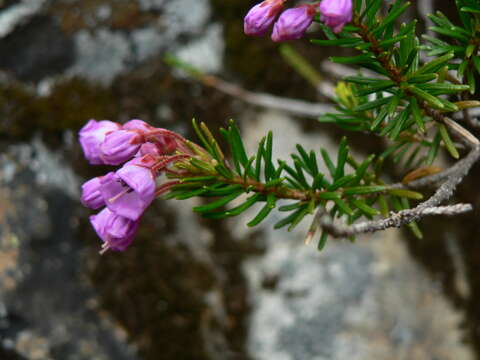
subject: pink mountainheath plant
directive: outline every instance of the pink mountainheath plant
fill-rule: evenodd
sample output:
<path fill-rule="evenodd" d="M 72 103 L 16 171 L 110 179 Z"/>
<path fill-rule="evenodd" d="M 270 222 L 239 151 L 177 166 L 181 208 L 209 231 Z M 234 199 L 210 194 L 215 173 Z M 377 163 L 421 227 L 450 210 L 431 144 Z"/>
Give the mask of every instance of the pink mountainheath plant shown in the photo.
<path fill-rule="evenodd" d="M 247 225 L 257 226 L 277 207 L 281 215 L 274 227 L 293 229 L 308 216 L 312 222 L 306 238 L 307 242 L 320 233 L 317 248 L 323 249 L 329 237 L 346 237 L 353 240 L 355 236 L 407 225 L 416 237 L 423 237 L 417 221 L 429 215 L 457 215 L 473 210 L 472 204 L 451 203 L 457 186 L 480 158 L 480 122 L 470 108 L 480 108 L 480 2 L 476 0 L 455 0 L 459 17 L 454 22 L 439 12 L 428 16 L 435 25 L 429 30 L 438 37 L 417 35 L 416 22 L 400 23 L 400 18 L 411 4 L 407 0 L 325 0 L 301 4 L 285 9 L 288 0 L 265 0 L 252 7 L 244 19 L 244 31 L 246 35 L 263 36 L 272 30 L 271 39 L 276 42 L 301 39 L 312 24 L 319 24 L 311 44 L 349 49 L 348 56 L 332 56 L 331 60 L 344 66 L 356 67 L 336 87 L 334 98 L 327 96 L 336 106 L 331 113 L 320 113 L 316 104 L 297 100 L 272 97 L 276 102 L 285 101 L 285 110 L 339 126 L 343 131 L 358 132 L 382 139 L 383 149 L 359 159 L 351 153 L 345 137 L 340 140 L 335 155 L 322 148 L 319 153 L 298 144 L 289 161 L 273 158 L 273 133 L 269 131 L 252 154 L 248 154 L 239 130 L 233 121 L 219 131 L 222 141 L 218 140 L 204 123 L 193 125 L 201 146 L 168 129 L 156 128 L 139 119 L 133 119 L 122 125 L 108 120 L 87 122 L 79 132 L 79 141 L 88 162 L 94 165 L 110 165 L 116 168 L 83 184 L 81 203 L 99 212 L 89 218 L 103 244 L 101 252 L 125 250 L 132 243 L 142 217 L 156 197 L 181 200 L 197 197 L 207 200 L 192 209 L 209 219 L 222 219 L 238 215 L 258 204 L 262 205 Z M 194 71 L 195 79 L 256 105 L 271 97 L 241 89 L 213 76 Z M 317 84 L 314 67 L 299 55 L 295 67 L 306 78 Z M 457 162 L 443 171 L 433 163 L 443 150 Z M 400 175 L 397 182 L 388 183 L 392 176 L 384 176 L 386 163 Z M 227 157 L 220 144 L 228 146 Z M 434 191 L 423 191 L 429 185 Z M 365 69 L 369 76 L 361 75 Z"/>
<path fill-rule="evenodd" d="M 252 7 L 244 18 L 244 34 L 252 36 L 262 36 L 266 34 L 273 24 L 273 30 L 271 38 L 275 42 L 280 42 L 300 39 L 305 33 L 312 23 L 314 18 L 318 11 L 320 12 L 320 18 L 322 22 L 336 33 L 340 32 L 346 24 L 352 20 L 352 0 L 324 0 L 320 3 L 304 4 L 283 11 L 286 0 L 266 0 Z"/>

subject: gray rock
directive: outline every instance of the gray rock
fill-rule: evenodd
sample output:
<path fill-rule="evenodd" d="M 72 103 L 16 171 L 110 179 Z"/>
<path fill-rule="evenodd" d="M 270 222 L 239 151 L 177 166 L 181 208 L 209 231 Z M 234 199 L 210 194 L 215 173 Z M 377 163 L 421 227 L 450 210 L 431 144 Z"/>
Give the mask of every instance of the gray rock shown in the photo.
<path fill-rule="evenodd" d="M 14 31 L 5 36 L 0 43 L 0 51 L 3 55 L 0 59 L 0 68 L 8 71 L 16 77 L 25 81 L 38 81 L 48 76 L 59 75 L 73 63 L 74 53 L 74 44 L 71 38 L 61 31 L 58 23 L 55 18 L 39 14 L 31 17 L 29 13 L 24 15 L 24 20 L 29 19 L 17 25 Z"/>
<path fill-rule="evenodd" d="M 76 59 L 75 63 L 69 72 L 73 75 L 79 75 L 94 81 L 99 81 L 106 84 L 110 82 L 118 75 L 128 68 L 128 62 L 132 55 L 131 45 L 126 36 L 118 32 L 114 32 L 107 29 L 100 29 L 92 33 L 86 30 L 82 30 L 77 33 L 75 37 L 76 49 Z"/>
<path fill-rule="evenodd" d="M 47 0 L 40 0 L 32 1 L 28 0 L 24 0 L 14 5 L 1 12 L 0 13 L 0 38 L 4 37 L 11 32 L 20 24 L 27 22 L 29 18 L 33 16 L 39 12 L 47 2 Z"/>
<path fill-rule="evenodd" d="M 223 43 L 220 24 L 207 27 L 211 12 L 208 0 L 153 1 L 140 1 L 141 8 L 145 11 L 153 10 L 161 11 L 162 15 L 145 27 L 134 29 L 130 32 L 114 31 L 104 28 L 98 28 L 93 31 L 89 30 L 81 30 L 75 35 L 76 53 L 75 63 L 67 73 L 74 75 L 80 75 L 92 80 L 108 84 L 118 75 L 134 67 L 153 56 L 168 52 L 177 53 L 189 61 L 195 59 L 194 64 L 207 71 L 219 71 L 222 61 Z M 177 42 L 180 37 L 187 40 L 186 44 Z"/>
<path fill-rule="evenodd" d="M 190 43 L 176 50 L 175 55 L 180 59 L 190 64 L 206 73 L 215 73 L 221 71 L 224 46 L 222 35 L 222 26 L 218 24 L 214 24 L 209 26 L 204 36 L 202 36 L 199 40 L 190 42 Z"/>
<path fill-rule="evenodd" d="M 86 281 L 84 264 L 86 253 L 81 242 L 74 236 L 78 226 L 77 215 L 79 179 L 72 172 L 61 153 L 49 151 L 38 138 L 31 143 L 19 144 L 7 148 L 0 159 L 0 222 L 0 347 L 17 353 L 31 360 L 66 359 L 70 360 L 105 359 L 135 359 L 135 348 L 126 344 L 126 336 L 120 327 L 116 327 L 110 316 L 98 314 L 94 291 Z"/>

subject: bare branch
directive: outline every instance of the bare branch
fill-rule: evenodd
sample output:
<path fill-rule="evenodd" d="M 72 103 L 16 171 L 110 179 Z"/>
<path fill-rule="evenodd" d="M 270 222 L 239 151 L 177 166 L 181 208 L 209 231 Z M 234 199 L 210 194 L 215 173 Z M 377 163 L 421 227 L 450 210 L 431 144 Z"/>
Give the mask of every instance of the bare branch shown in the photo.
<path fill-rule="evenodd" d="M 376 221 L 368 221 L 348 226 L 343 224 L 335 224 L 332 218 L 327 213 L 322 210 L 317 212 L 316 218 L 321 228 L 332 236 L 337 238 L 353 236 L 364 233 L 369 233 L 389 229 L 387 228 L 399 227 L 412 222 L 422 217 L 432 215 L 440 215 L 453 216 L 473 210 L 472 205 L 468 204 L 457 204 L 457 205 L 433 207 L 419 208 L 404 210 L 394 214 L 388 218 Z"/>
<path fill-rule="evenodd" d="M 421 203 L 412 209 L 408 209 L 393 213 L 388 218 L 374 221 L 368 221 L 348 226 L 343 224 L 335 224 L 333 220 L 323 208 L 318 210 L 315 219 L 324 231 L 335 237 L 345 237 L 352 236 L 363 233 L 374 232 L 394 227 L 400 227 L 417 220 L 425 216 L 434 215 L 444 215 L 449 216 L 464 213 L 472 210 L 471 204 L 461 204 L 446 206 L 437 206 L 441 203 L 449 199 L 453 194 L 457 186 L 467 174 L 473 165 L 480 157 L 480 147 L 475 147 L 465 158 L 458 162 L 451 168 L 440 174 L 433 175 L 429 177 L 428 182 L 425 182 L 426 178 L 415 181 L 408 185 L 425 185 L 433 183 L 446 178 L 446 180 L 435 192 L 429 199 Z"/>
<path fill-rule="evenodd" d="M 334 110 L 332 105 L 320 103 L 315 103 L 294 99 L 276 96 L 264 93 L 252 92 L 245 89 L 237 85 L 223 80 L 217 77 L 210 75 L 206 75 L 199 79 L 203 83 L 231 96 L 242 100 L 248 103 L 255 105 L 278 110 L 281 110 L 294 115 L 312 118 L 317 118 L 326 113 Z"/>

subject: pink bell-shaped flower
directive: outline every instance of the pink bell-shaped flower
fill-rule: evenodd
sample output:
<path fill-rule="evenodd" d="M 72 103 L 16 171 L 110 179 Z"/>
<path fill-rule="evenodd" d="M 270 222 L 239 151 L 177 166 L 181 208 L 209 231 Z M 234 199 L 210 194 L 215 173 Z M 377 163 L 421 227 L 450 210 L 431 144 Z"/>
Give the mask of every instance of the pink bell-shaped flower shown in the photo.
<path fill-rule="evenodd" d="M 154 130 L 155 128 L 144 121 L 142 120 L 137 119 L 133 119 L 123 124 L 122 129 L 127 130 L 139 130 L 143 132 L 146 132 Z"/>
<path fill-rule="evenodd" d="M 311 24 L 316 13 L 314 5 L 301 5 L 294 8 L 288 9 L 283 12 L 275 23 L 271 37 L 273 41 L 277 42 L 300 39 L 305 33 L 308 28 Z"/>
<path fill-rule="evenodd" d="M 82 189 L 81 202 L 83 205 L 92 209 L 97 209 L 105 205 L 105 202 L 100 192 L 101 180 L 102 177 L 96 177 L 86 182 L 82 185 Z"/>
<path fill-rule="evenodd" d="M 138 151 L 140 147 L 145 141 L 144 136 L 136 130 L 119 130 L 108 133 L 100 147 L 104 163 L 112 165 L 119 165 L 131 159 Z"/>
<path fill-rule="evenodd" d="M 95 165 L 104 164 L 104 161 L 101 156 L 100 147 L 108 133 L 115 131 L 120 129 L 120 125 L 114 122 L 106 120 L 98 121 L 91 119 L 79 132 L 79 140 L 85 156 L 91 165 Z"/>
<path fill-rule="evenodd" d="M 144 163 L 143 158 L 136 158 L 127 163 L 115 173 L 108 174 L 102 178 L 100 189 L 101 194 L 107 206 L 112 212 L 132 220 L 138 220 L 150 203 L 155 199 L 156 183 L 153 173 L 149 166 L 153 165 L 153 162 Z"/>
<path fill-rule="evenodd" d="M 265 35 L 279 14 L 283 9 L 284 0 L 266 0 L 251 8 L 247 14 L 244 19 L 244 31 L 246 35 L 255 36 L 261 36 Z"/>
<path fill-rule="evenodd" d="M 321 20 L 336 33 L 341 32 L 344 26 L 352 20 L 352 0 L 323 0 L 320 5 Z"/>
<path fill-rule="evenodd" d="M 98 236 L 103 240 L 102 253 L 110 249 L 116 251 L 124 251 L 132 242 L 138 228 L 139 221 L 133 221 L 115 213 L 106 208 L 96 215 L 90 216 L 90 221 Z"/>

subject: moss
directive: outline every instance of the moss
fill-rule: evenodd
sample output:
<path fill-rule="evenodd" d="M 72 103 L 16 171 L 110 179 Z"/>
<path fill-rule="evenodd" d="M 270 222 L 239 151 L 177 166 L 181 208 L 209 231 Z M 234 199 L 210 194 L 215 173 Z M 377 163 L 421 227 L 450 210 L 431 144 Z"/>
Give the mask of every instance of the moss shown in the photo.
<path fill-rule="evenodd" d="M 50 95 L 43 97 L 36 95 L 34 91 L 27 86 L 17 82 L 11 82 L 0 85 L 0 116 L 3 120 L 0 124 L 0 133 L 9 137 L 27 137 L 37 130 L 49 132 L 59 132 L 69 129 L 75 130 L 79 128 L 90 118 L 104 119 L 117 117 L 115 100 L 110 91 L 97 84 L 93 84 L 84 79 L 76 78 L 58 81 L 53 85 Z"/>
<path fill-rule="evenodd" d="M 120 1 L 116 0 L 76 0 L 72 1 L 61 1 L 50 7 L 49 14 L 54 16 L 59 19 L 62 30 L 68 33 L 72 33 L 81 29 L 94 29 L 100 26 L 106 26 L 114 29 L 129 30 L 143 26 L 156 19 L 156 15 L 149 12 L 142 12 L 138 3 L 127 0 Z M 99 9 L 104 6 L 109 6 L 111 11 L 111 16 L 105 18 L 99 17 Z"/>

